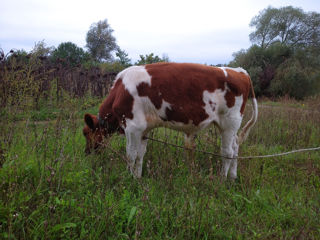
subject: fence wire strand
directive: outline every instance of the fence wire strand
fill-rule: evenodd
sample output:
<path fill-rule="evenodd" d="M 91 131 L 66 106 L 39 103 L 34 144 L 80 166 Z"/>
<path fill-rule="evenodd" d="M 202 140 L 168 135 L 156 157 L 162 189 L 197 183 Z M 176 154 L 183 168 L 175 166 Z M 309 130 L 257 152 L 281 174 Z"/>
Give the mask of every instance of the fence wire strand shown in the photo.
<path fill-rule="evenodd" d="M 263 158 L 269 158 L 274 157 L 287 155 L 300 152 L 311 151 L 315 151 L 320 150 L 320 147 L 308 148 L 294 150 L 286 152 L 279 153 L 273 154 L 263 155 L 236 157 L 229 157 L 214 153 L 206 151 L 195 149 L 193 149 L 178 145 L 170 143 L 157 139 L 156 139 L 149 137 L 145 137 L 146 139 L 168 145 L 187 150 L 192 150 L 206 154 L 214 156 L 221 157 L 229 159 L 244 159 Z"/>

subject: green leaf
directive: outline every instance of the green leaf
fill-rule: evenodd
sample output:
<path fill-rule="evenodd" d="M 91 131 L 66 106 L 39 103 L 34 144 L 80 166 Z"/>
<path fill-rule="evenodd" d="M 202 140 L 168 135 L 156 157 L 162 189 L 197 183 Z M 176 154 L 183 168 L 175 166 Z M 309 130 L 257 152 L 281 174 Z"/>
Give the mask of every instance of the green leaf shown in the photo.
<path fill-rule="evenodd" d="M 137 209 L 134 205 L 131 209 L 128 219 L 128 223 L 127 226 L 129 226 L 131 221 L 132 221 L 133 218 L 136 212 Z"/>

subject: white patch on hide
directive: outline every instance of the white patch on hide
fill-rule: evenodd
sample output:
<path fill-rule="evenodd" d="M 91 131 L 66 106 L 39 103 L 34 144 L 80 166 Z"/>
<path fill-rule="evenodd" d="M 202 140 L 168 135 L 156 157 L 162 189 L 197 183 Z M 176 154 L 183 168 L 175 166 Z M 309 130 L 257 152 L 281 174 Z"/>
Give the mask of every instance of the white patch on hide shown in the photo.
<path fill-rule="evenodd" d="M 226 70 L 230 70 L 235 71 L 239 73 L 243 73 L 249 76 L 249 73 L 248 75 L 247 71 L 240 67 L 236 68 L 226 67 L 219 67 L 224 73 L 225 77 L 229 76 L 228 75 Z"/>
<path fill-rule="evenodd" d="M 124 70 L 117 75 L 117 79 L 121 78 L 123 83 L 125 87 L 129 92 L 132 96 L 138 95 L 137 92 L 137 86 L 141 83 L 147 83 L 150 87 L 151 85 L 151 77 L 146 70 L 144 66 L 133 66 Z"/>
<path fill-rule="evenodd" d="M 171 109 L 171 104 L 167 102 L 164 100 L 162 100 L 162 104 L 160 109 L 158 110 L 157 111 L 157 112 L 160 117 L 160 118 L 165 119 L 167 119 L 166 112 L 167 107 L 170 111 Z"/>

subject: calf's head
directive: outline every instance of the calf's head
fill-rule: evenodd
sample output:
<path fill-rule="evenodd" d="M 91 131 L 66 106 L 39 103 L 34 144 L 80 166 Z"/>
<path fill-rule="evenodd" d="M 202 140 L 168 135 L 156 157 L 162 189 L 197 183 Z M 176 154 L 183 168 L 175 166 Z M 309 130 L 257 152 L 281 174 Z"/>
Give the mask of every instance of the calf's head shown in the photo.
<path fill-rule="evenodd" d="M 98 118 L 94 115 L 90 114 L 85 114 L 84 119 L 84 120 L 86 124 L 84 128 L 83 129 L 83 135 L 85 136 L 86 140 L 86 144 L 85 153 L 87 154 L 91 153 L 92 150 L 96 150 L 97 149 L 101 146 L 103 139 L 105 130 L 101 127 L 100 127 Z"/>

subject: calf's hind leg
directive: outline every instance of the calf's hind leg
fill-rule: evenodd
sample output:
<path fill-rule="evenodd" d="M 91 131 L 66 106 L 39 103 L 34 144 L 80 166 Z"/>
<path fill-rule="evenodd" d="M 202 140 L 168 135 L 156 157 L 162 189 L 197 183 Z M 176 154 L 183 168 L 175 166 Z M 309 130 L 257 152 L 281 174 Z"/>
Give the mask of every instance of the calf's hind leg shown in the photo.
<path fill-rule="evenodd" d="M 221 174 L 224 178 L 228 176 L 228 173 L 231 179 L 236 179 L 237 177 L 237 162 L 238 152 L 239 146 L 237 142 L 237 132 L 239 127 L 233 127 L 235 128 L 225 129 L 227 130 L 222 130 L 221 135 L 221 146 L 222 164 Z"/>
<path fill-rule="evenodd" d="M 237 177 L 237 166 L 238 158 L 237 160 L 239 147 L 237 139 L 238 138 L 237 135 L 234 135 L 232 146 L 233 152 L 233 158 L 235 159 L 232 159 L 229 172 L 229 177 L 232 179 L 236 179 Z"/>

